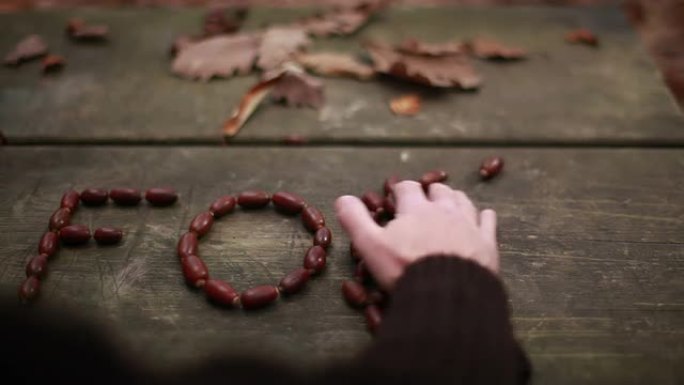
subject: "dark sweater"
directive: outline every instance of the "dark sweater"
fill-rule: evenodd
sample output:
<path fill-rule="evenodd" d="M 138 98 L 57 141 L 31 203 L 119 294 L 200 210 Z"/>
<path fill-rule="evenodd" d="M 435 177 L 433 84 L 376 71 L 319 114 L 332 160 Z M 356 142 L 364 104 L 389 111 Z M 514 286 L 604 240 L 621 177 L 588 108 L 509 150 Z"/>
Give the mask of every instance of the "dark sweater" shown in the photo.
<path fill-rule="evenodd" d="M 499 279 L 487 270 L 472 262 L 457 258 L 436 256 L 427 258 L 409 267 L 398 283 L 373 344 L 355 360 L 312 374 L 304 374 L 269 362 L 246 358 L 208 361 L 198 367 L 171 374 L 155 374 L 124 361 L 98 331 L 74 322 L 52 322 L 53 315 L 28 311 L 6 311 L 0 319 L 0 328 L 4 335 L 0 344 L 2 354 L 3 378 L 12 383 L 96 383 L 103 384 L 127 383 L 234 384 L 271 383 L 276 384 L 374 384 L 382 383 L 405 384 L 525 384 L 531 375 L 529 363 L 513 336 L 505 291 Z"/>

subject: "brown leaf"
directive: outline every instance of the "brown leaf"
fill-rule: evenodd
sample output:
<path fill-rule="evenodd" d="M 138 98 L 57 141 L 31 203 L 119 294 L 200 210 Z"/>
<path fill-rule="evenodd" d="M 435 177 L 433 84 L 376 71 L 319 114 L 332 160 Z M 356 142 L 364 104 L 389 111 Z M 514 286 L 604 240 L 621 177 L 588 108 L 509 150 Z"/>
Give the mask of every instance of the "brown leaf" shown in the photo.
<path fill-rule="evenodd" d="M 584 28 L 569 32 L 566 35 L 565 40 L 570 43 L 575 44 L 582 44 L 594 47 L 596 47 L 599 45 L 599 41 L 596 35 L 591 31 L 587 29 Z"/>
<path fill-rule="evenodd" d="M 43 56 L 47 53 L 48 49 L 47 45 L 41 37 L 37 35 L 29 35 L 20 41 L 14 48 L 14 49 L 5 56 L 4 61 L 5 65 L 15 66 L 27 61 Z"/>
<path fill-rule="evenodd" d="M 298 52 L 308 46 L 311 42 L 303 29 L 295 27 L 271 27 L 264 33 L 259 51 L 259 57 L 257 62 L 257 66 L 265 71 L 271 70 L 279 67 L 284 63 L 288 61 Z"/>
<path fill-rule="evenodd" d="M 261 81 L 252 87 L 243 97 L 240 103 L 229 119 L 223 124 L 223 135 L 226 140 L 236 135 L 248 119 L 261 103 L 269 94 L 275 85 L 282 77 L 284 73 L 280 73 L 274 77 Z"/>
<path fill-rule="evenodd" d="M 84 42 L 101 42 L 107 40 L 109 35 L 109 27 L 105 25 L 88 25 L 83 19 L 72 19 L 67 23 L 66 32 L 67 34 L 72 40 Z"/>
<path fill-rule="evenodd" d="M 205 14 L 202 26 L 202 32 L 198 35 L 184 34 L 176 37 L 171 46 L 169 52 L 171 57 L 175 57 L 179 51 L 189 46 L 193 43 L 199 42 L 208 38 L 216 36 L 233 34 L 240 29 L 247 15 L 248 11 L 246 7 L 237 6 L 233 7 L 224 7 L 212 8 Z"/>
<path fill-rule="evenodd" d="M 364 9 L 372 11 L 377 11 L 384 8 L 388 7 L 395 0 L 328 0 L 327 3 L 336 9 Z"/>
<path fill-rule="evenodd" d="M 175 38 L 169 50 L 170 57 L 175 57 L 181 50 L 188 47 L 194 43 L 195 43 L 202 39 L 194 37 L 190 35 L 180 35 Z"/>
<path fill-rule="evenodd" d="M 59 71 L 66 65 L 66 60 L 61 56 L 52 54 L 47 56 L 43 59 L 41 64 L 42 68 L 41 67 L 43 74 L 51 73 Z"/>
<path fill-rule="evenodd" d="M 237 32 L 242 26 L 248 12 L 248 8 L 244 7 L 218 7 L 209 10 L 204 16 L 203 29 L 203 37 L 210 37 L 225 34 L 231 34 Z"/>
<path fill-rule="evenodd" d="M 265 74 L 263 79 L 251 88 L 243 97 L 238 107 L 224 124 L 222 129 L 225 141 L 237 134 L 248 119 L 267 96 L 271 94 L 275 100 L 283 100 L 289 106 L 310 106 L 316 108 L 320 107 L 324 100 L 323 96 L 322 83 L 313 77 L 306 75 L 302 69 L 292 64 L 288 64 L 281 69 Z"/>
<path fill-rule="evenodd" d="M 85 21 L 81 19 L 77 18 L 73 18 L 68 21 L 65 30 L 65 32 L 67 36 L 71 36 L 76 30 L 82 28 L 85 23 Z"/>
<path fill-rule="evenodd" d="M 464 44 L 460 42 L 430 43 L 426 43 L 415 39 L 407 39 L 397 46 L 397 50 L 403 53 L 416 55 L 433 56 L 438 56 L 461 55 L 467 52 L 467 50 Z"/>
<path fill-rule="evenodd" d="M 345 54 L 325 52 L 326 53 L 313 53 L 301 54 L 296 57 L 297 62 L 305 68 L 317 74 L 324 76 L 342 76 L 353 77 L 362 80 L 367 80 L 374 77 L 375 72 L 371 66 L 360 62 L 351 56 Z"/>
<path fill-rule="evenodd" d="M 418 83 L 442 88 L 457 87 L 464 89 L 477 89 L 481 83 L 481 79 L 468 59 L 464 55 L 436 56 L 412 55 L 400 52 L 384 44 L 376 42 L 368 42 L 364 45 L 373 60 L 376 71 L 402 79 Z"/>
<path fill-rule="evenodd" d="M 306 106 L 318 109 L 324 104 L 323 83 L 318 79 L 308 75 L 299 66 L 289 65 L 282 73 L 282 77 L 276 83 L 272 90 L 272 99 L 279 101 L 283 101 L 286 105 L 298 107 Z"/>
<path fill-rule="evenodd" d="M 475 56 L 482 59 L 506 61 L 520 60 L 526 58 L 527 54 L 526 50 L 516 47 L 506 46 L 492 39 L 480 37 L 481 38 L 475 38 L 468 42 L 467 46 L 470 52 Z"/>
<path fill-rule="evenodd" d="M 172 64 L 172 72 L 180 76 L 192 79 L 208 80 L 215 76 L 224 77 L 231 77 L 236 72 L 241 75 L 248 74 L 252 70 L 259 46 L 260 37 L 256 35 L 239 34 L 227 36 L 218 36 L 190 44 L 179 52 Z"/>
<path fill-rule="evenodd" d="M 299 20 L 295 25 L 305 29 L 310 35 L 324 37 L 334 35 L 341 36 L 350 35 L 357 31 L 368 22 L 369 18 L 375 13 L 383 9 L 389 5 L 389 0 L 378 0 L 372 1 L 368 0 L 366 1 L 354 1 L 348 2 L 330 11 Z"/>
<path fill-rule="evenodd" d="M 421 106 L 421 99 L 419 95 L 415 94 L 408 94 L 392 99 L 390 102 L 390 108 L 393 113 L 399 116 L 413 116 L 420 112 Z"/>

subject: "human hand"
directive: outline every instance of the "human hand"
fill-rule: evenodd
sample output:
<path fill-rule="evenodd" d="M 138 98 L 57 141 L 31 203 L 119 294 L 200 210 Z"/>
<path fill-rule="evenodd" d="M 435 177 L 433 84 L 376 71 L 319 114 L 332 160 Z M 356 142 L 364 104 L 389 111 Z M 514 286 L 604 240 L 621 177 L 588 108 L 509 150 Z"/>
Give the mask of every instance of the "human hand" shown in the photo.
<path fill-rule="evenodd" d="M 335 203 L 337 217 L 369 270 L 381 287 L 387 290 L 391 290 L 407 266 L 427 256 L 437 254 L 452 255 L 475 261 L 496 274 L 499 268 L 499 257 L 496 239 L 496 213 L 489 209 L 479 212 L 470 200 L 463 192 L 438 183 L 430 184 L 427 197 L 420 183 L 412 181 L 403 181 L 393 186 L 393 192 L 396 202 L 396 217 L 384 227 L 380 227 L 373 219 L 365 206 L 358 198 L 351 196 L 341 196 Z"/>

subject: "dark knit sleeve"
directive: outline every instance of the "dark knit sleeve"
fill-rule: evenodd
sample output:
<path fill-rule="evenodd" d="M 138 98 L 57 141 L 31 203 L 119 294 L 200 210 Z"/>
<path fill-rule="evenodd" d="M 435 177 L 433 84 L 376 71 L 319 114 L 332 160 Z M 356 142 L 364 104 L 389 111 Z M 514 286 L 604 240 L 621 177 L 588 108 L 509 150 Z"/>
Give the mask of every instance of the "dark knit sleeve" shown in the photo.
<path fill-rule="evenodd" d="M 488 270 L 473 262 L 454 257 L 433 256 L 409 266 L 395 288 L 392 301 L 385 313 L 385 317 L 374 342 L 359 362 L 370 371 L 398 376 L 402 383 L 427 383 L 426 380 L 458 384 L 519 384 L 527 382 L 530 372 L 528 360 L 515 339 L 511 327 L 506 293 L 500 280 Z"/>

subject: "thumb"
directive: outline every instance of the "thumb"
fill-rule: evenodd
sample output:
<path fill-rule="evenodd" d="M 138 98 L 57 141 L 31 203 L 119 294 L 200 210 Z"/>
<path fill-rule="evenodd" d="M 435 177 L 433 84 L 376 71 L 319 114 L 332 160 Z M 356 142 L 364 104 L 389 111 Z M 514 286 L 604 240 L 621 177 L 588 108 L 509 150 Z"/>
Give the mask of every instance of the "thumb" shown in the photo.
<path fill-rule="evenodd" d="M 377 234 L 381 229 L 375 222 L 368 211 L 366 207 L 361 200 L 353 196 L 347 195 L 338 198 L 335 203 L 336 214 L 339 221 L 344 229 L 350 237 L 352 242 L 356 243 L 362 239 L 366 239 L 370 235 Z"/>
<path fill-rule="evenodd" d="M 366 263 L 369 270 L 374 277 L 378 284 L 386 290 L 390 290 L 397 278 L 401 273 L 402 269 L 392 258 L 388 258 L 386 254 L 382 252 L 381 241 L 383 229 L 375 222 L 362 201 L 353 196 L 342 196 L 335 201 L 335 206 L 338 219 L 362 258 Z"/>

